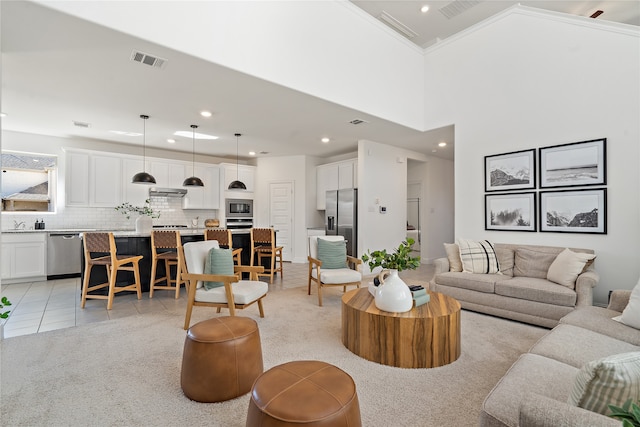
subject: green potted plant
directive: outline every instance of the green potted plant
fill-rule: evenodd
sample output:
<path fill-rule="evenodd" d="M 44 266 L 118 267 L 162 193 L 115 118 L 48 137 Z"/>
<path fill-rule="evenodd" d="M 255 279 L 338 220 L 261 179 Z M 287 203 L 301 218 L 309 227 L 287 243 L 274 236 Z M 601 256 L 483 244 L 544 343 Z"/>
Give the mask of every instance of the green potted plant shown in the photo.
<path fill-rule="evenodd" d="M 130 202 L 125 202 L 120 205 L 115 207 L 115 210 L 121 212 L 128 220 L 132 214 L 137 214 L 135 226 L 136 226 L 136 232 L 141 233 L 150 233 L 152 226 L 152 218 L 160 218 L 160 213 L 153 210 L 150 205 L 150 200 L 146 198 L 145 203 L 142 207 L 134 206 Z"/>
<path fill-rule="evenodd" d="M 10 310 L 3 311 L 4 308 L 12 305 L 10 301 L 9 301 L 7 297 L 2 297 L 0 300 L 0 339 L 1 341 L 4 337 L 4 324 L 3 320 L 7 319 L 9 316 Z"/>
<path fill-rule="evenodd" d="M 621 420 L 622 420 L 622 427 L 640 427 L 640 400 L 636 403 L 632 402 L 631 398 L 624 403 L 622 407 L 618 407 L 614 405 L 608 405 L 608 406 L 612 413 L 608 416 Z"/>
<path fill-rule="evenodd" d="M 375 295 L 375 304 L 381 310 L 392 312 L 405 312 L 410 310 L 413 306 L 413 297 L 411 292 L 406 284 L 398 275 L 399 271 L 410 269 L 415 269 L 419 266 L 420 257 L 411 257 L 412 246 L 415 242 L 413 238 L 408 238 L 400 244 L 392 253 L 385 250 L 368 251 L 362 255 L 362 261 L 366 263 L 371 271 L 378 267 L 382 267 L 383 270 L 378 277 L 381 284 L 376 288 Z M 385 279 L 384 276 L 388 271 L 388 275 Z"/>

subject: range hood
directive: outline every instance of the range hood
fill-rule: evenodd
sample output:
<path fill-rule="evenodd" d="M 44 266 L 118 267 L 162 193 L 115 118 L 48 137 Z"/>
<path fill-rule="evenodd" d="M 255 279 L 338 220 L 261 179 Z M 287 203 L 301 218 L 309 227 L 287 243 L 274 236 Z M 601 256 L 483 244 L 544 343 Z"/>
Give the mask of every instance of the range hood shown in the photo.
<path fill-rule="evenodd" d="M 171 188 L 149 187 L 149 196 L 160 197 L 175 197 L 180 198 L 184 197 L 187 193 L 187 189 L 179 188 Z"/>

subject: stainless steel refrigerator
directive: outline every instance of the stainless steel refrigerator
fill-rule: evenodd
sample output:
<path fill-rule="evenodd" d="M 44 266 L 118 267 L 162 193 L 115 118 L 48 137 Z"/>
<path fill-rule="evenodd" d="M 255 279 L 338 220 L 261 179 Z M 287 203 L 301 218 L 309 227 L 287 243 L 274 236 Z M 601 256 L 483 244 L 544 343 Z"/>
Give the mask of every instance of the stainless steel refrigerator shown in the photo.
<path fill-rule="evenodd" d="M 357 257 L 357 189 L 343 189 L 341 190 L 331 190 L 326 192 L 325 231 L 326 235 L 343 235 L 347 243 L 347 254 L 351 256 Z"/>

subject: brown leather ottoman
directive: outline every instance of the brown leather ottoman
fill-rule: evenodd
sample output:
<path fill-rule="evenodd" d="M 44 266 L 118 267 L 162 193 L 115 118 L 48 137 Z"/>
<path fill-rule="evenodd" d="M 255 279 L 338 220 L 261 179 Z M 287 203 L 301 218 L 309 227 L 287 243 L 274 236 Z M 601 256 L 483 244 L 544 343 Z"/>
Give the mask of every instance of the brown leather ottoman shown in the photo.
<path fill-rule="evenodd" d="M 253 386 L 248 412 L 246 427 L 292 426 L 302 424 L 306 427 L 335 426 L 361 427 L 360 410 L 354 381 L 349 375 L 337 367 L 321 361 L 295 361 L 276 366 L 260 375 Z"/>
<path fill-rule="evenodd" d="M 200 322 L 194 325 L 188 330 L 184 348 L 181 373 L 181 386 L 185 395 L 191 399 L 200 402 L 217 402 L 231 399 L 249 392 L 255 380 L 263 371 L 263 363 L 260 339 L 257 323 L 252 319 L 244 317 L 226 316 Z"/>

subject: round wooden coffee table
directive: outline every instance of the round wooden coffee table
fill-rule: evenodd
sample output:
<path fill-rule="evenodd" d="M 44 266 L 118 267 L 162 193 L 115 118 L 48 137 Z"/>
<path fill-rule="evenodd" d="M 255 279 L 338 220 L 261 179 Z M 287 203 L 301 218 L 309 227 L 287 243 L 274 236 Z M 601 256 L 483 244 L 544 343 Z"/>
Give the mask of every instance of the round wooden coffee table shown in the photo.
<path fill-rule="evenodd" d="M 404 313 L 392 313 L 379 310 L 375 305 L 374 299 L 367 288 L 360 288 L 345 293 L 342 298 L 342 342 L 351 351 L 357 355 L 371 361 L 391 366 L 406 368 L 428 368 L 442 366 L 457 360 L 461 352 L 460 333 L 460 303 L 453 298 L 440 293 L 430 292 L 430 302 Z"/>

